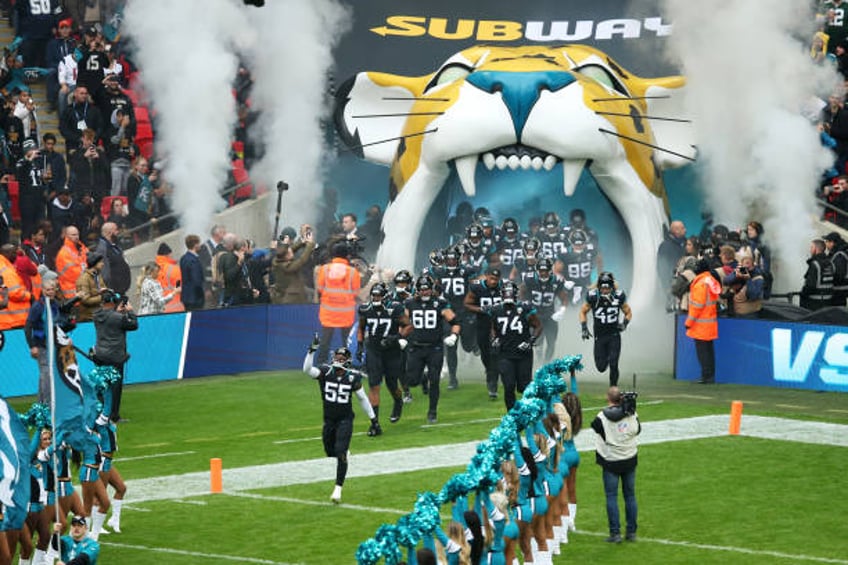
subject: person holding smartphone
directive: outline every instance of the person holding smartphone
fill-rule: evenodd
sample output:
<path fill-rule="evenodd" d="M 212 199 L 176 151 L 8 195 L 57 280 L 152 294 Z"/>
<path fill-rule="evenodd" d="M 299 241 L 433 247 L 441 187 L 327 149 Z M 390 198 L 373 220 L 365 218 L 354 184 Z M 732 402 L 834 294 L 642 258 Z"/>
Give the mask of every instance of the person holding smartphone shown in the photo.
<path fill-rule="evenodd" d="M 271 267 L 274 283 L 271 290 L 272 304 L 301 304 L 309 302 L 305 284 L 301 275 L 304 265 L 309 261 L 316 246 L 313 227 L 304 224 L 301 228 L 301 238 L 294 242 L 271 242 L 271 248 L 275 255 L 272 260 Z"/>

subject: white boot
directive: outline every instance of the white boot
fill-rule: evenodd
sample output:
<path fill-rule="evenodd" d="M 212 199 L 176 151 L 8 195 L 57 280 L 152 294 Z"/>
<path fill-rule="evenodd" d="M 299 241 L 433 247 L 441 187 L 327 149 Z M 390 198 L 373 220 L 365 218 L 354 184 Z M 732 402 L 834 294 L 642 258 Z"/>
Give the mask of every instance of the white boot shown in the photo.
<path fill-rule="evenodd" d="M 577 503 L 568 503 L 569 513 L 569 531 L 576 531 L 575 521 L 576 521 Z"/>
<path fill-rule="evenodd" d="M 102 513 L 98 510 L 99 511 L 93 512 L 92 519 L 92 527 L 89 536 L 96 541 L 98 540 L 101 533 L 108 533 L 103 531 L 103 524 L 106 518 L 106 514 Z"/>
<path fill-rule="evenodd" d="M 18 564 L 19 565 L 32 565 L 32 562 L 31 558 L 29 559 L 20 558 Z"/>
<path fill-rule="evenodd" d="M 547 544 L 550 551 L 551 555 L 560 555 L 560 545 L 555 533 L 553 538 L 547 539 Z"/>
<path fill-rule="evenodd" d="M 112 512 L 111 516 L 107 522 L 107 525 L 112 528 L 115 533 L 121 533 L 120 522 L 121 517 L 122 501 L 121 499 L 114 499 L 111 504 Z"/>
<path fill-rule="evenodd" d="M 547 551 L 538 550 L 534 555 L 534 565 L 553 565 L 552 562 L 551 552 Z"/>
<path fill-rule="evenodd" d="M 333 492 L 330 498 L 331 501 L 337 504 L 341 502 L 342 491 L 342 487 L 339 485 L 335 485 Z"/>
<path fill-rule="evenodd" d="M 37 549 L 35 549 L 34 554 L 32 560 L 33 565 L 46 565 L 46 551 Z"/>
<path fill-rule="evenodd" d="M 559 527 L 559 538 L 560 543 L 564 544 L 568 544 L 568 532 L 569 528 L 568 527 L 569 521 L 567 517 L 563 517 L 562 526 Z"/>

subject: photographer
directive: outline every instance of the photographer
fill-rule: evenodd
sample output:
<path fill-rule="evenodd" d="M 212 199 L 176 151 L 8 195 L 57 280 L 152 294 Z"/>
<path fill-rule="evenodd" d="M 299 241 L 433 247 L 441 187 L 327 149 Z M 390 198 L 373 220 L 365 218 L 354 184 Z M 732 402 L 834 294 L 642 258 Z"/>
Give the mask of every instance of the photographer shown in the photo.
<path fill-rule="evenodd" d="M 597 433 L 596 444 L 596 461 L 602 468 L 609 531 L 610 535 L 605 541 L 612 543 L 622 542 L 617 493 L 621 481 L 625 504 L 626 530 L 625 538 L 628 542 L 636 540 L 638 510 L 635 489 L 638 444 L 637 435 L 642 431 L 636 410 L 636 393 L 630 392 L 623 393 L 615 385 L 608 389 L 607 395 L 608 407 L 598 413 L 590 426 Z"/>
<path fill-rule="evenodd" d="M 754 261 L 751 255 L 745 254 L 739 256 L 739 265 L 729 274 L 725 275 L 722 282 L 725 289 L 724 293 L 727 297 L 730 315 L 739 318 L 755 319 L 759 317 L 759 313 L 762 308 L 762 303 L 764 288 L 764 277 L 762 271 L 754 265 Z"/>
<path fill-rule="evenodd" d="M 297 241 L 292 243 L 290 235 L 288 241 L 271 244 L 275 254 L 271 264 L 271 268 L 274 284 L 273 283 L 272 301 L 276 304 L 304 304 L 309 302 L 304 282 L 301 275 L 302 267 L 312 258 L 312 253 L 315 248 L 314 232 L 311 226 L 303 225 L 301 229 L 301 238 Z"/>
<path fill-rule="evenodd" d="M 103 412 L 109 415 L 110 419 L 114 422 L 120 421 L 120 406 L 125 364 L 129 357 L 126 345 L 126 332 L 138 330 L 138 320 L 129 303 L 127 296 L 111 291 L 106 291 L 103 296 L 102 308 L 94 313 L 94 323 L 96 335 L 96 342 L 92 352 L 92 359 L 97 366 L 111 366 L 116 369 L 121 378 L 111 386 L 105 395 Z"/>

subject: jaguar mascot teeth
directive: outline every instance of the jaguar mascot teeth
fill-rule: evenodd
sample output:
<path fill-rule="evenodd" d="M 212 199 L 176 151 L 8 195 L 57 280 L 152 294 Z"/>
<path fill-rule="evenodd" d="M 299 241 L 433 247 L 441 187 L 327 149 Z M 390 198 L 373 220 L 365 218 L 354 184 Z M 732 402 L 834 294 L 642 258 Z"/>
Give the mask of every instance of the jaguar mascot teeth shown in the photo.
<path fill-rule="evenodd" d="M 693 130 L 685 120 L 663 121 L 656 117 L 681 117 L 683 77 L 639 78 L 621 67 L 603 52 L 582 45 L 509 47 L 478 45 L 454 54 L 436 71 L 425 76 L 411 77 L 363 71 L 348 79 L 338 90 L 334 118 L 342 141 L 363 159 L 390 166 L 390 203 L 383 219 L 384 242 L 378 253 L 377 264 L 401 268 L 411 268 L 424 219 L 454 167 L 465 194 L 473 198 L 477 191 L 475 179 L 478 163 L 488 168 L 523 170 L 528 174 L 561 166 L 564 198 L 571 197 L 586 166 L 605 195 L 620 213 L 632 240 L 633 268 L 630 300 L 634 307 L 646 307 L 652 299 L 656 282 L 656 253 L 668 221 L 668 205 L 661 170 L 686 164 L 694 158 Z"/>

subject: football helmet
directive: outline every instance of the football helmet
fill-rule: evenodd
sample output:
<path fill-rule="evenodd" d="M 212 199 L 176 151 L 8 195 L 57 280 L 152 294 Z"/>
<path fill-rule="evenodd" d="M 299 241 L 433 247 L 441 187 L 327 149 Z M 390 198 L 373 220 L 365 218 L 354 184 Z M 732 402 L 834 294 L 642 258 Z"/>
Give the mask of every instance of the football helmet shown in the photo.
<path fill-rule="evenodd" d="M 512 238 L 518 234 L 519 230 L 519 226 L 517 222 L 514 218 L 509 217 L 504 220 L 501 227 L 503 231 L 508 237 Z"/>
<path fill-rule="evenodd" d="M 525 256 L 532 256 L 536 254 L 539 250 L 541 246 L 539 239 L 533 237 L 526 240 L 523 245 L 523 249 L 525 253 Z"/>
<path fill-rule="evenodd" d="M 545 213 L 542 224 L 546 231 L 554 231 L 560 227 L 560 219 L 556 212 L 552 211 Z"/>
<path fill-rule="evenodd" d="M 443 251 L 438 249 L 433 249 L 429 254 L 429 262 L 432 267 L 439 267 L 445 264 Z"/>
<path fill-rule="evenodd" d="M 502 284 L 501 292 L 502 300 L 504 304 L 514 304 L 518 297 L 518 289 L 516 285 L 511 281 L 507 281 Z"/>
<path fill-rule="evenodd" d="M 382 306 L 385 299 L 388 294 L 388 289 L 386 285 L 382 282 L 378 282 L 372 286 L 370 291 L 371 301 L 372 304 Z"/>
<path fill-rule="evenodd" d="M 412 283 L 412 276 L 408 270 L 402 270 L 397 272 L 393 280 L 396 286 L 399 284 L 404 285 L 408 285 Z"/>
<path fill-rule="evenodd" d="M 610 292 L 614 289 L 615 283 L 614 277 L 612 273 L 608 271 L 605 271 L 600 273 L 598 278 L 597 285 L 599 289 L 602 293 L 605 291 Z"/>
<path fill-rule="evenodd" d="M 446 267 L 450 268 L 454 268 L 458 266 L 462 254 L 456 245 L 445 250 L 444 255 L 444 263 Z"/>
<path fill-rule="evenodd" d="M 475 223 L 470 225 L 466 228 L 466 234 L 468 242 L 471 247 L 478 247 L 481 243 L 484 236 L 483 227 L 479 224 Z"/>
<path fill-rule="evenodd" d="M 418 277 L 415 284 L 415 291 L 422 300 L 429 300 L 434 289 L 434 282 L 433 278 L 425 274 Z"/>
<path fill-rule="evenodd" d="M 540 280 L 545 281 L 549 280 L 553 267 L 553 263 L 551 259 L 546 257 L 542 257 L 538 262 L 536 266 L 536 271 L 538 275 Z"/>
<path fill-rule="evenodd" d="M 585 221 L 586 215 L 584 209 L 576 208 L 570 211 L 570 222 L 572 226 L 581 228 L 585 225 Z"/>
<path fill-rule="evenodd" d="M 570 244 L 574 247 L 582 247 L 586 245 L 587 241 L 587 236 L 586 232 L 580 229 L 572 229 L 569 233 L 568 239 Z"/>
<path fill-rule="evenodd" d="M 340 365 L 347 368 L 351 366 L 351 361 L 352 355 L 350 350 L 346 347 L 342 346 L 333 351 L 333 363 Z"/>

